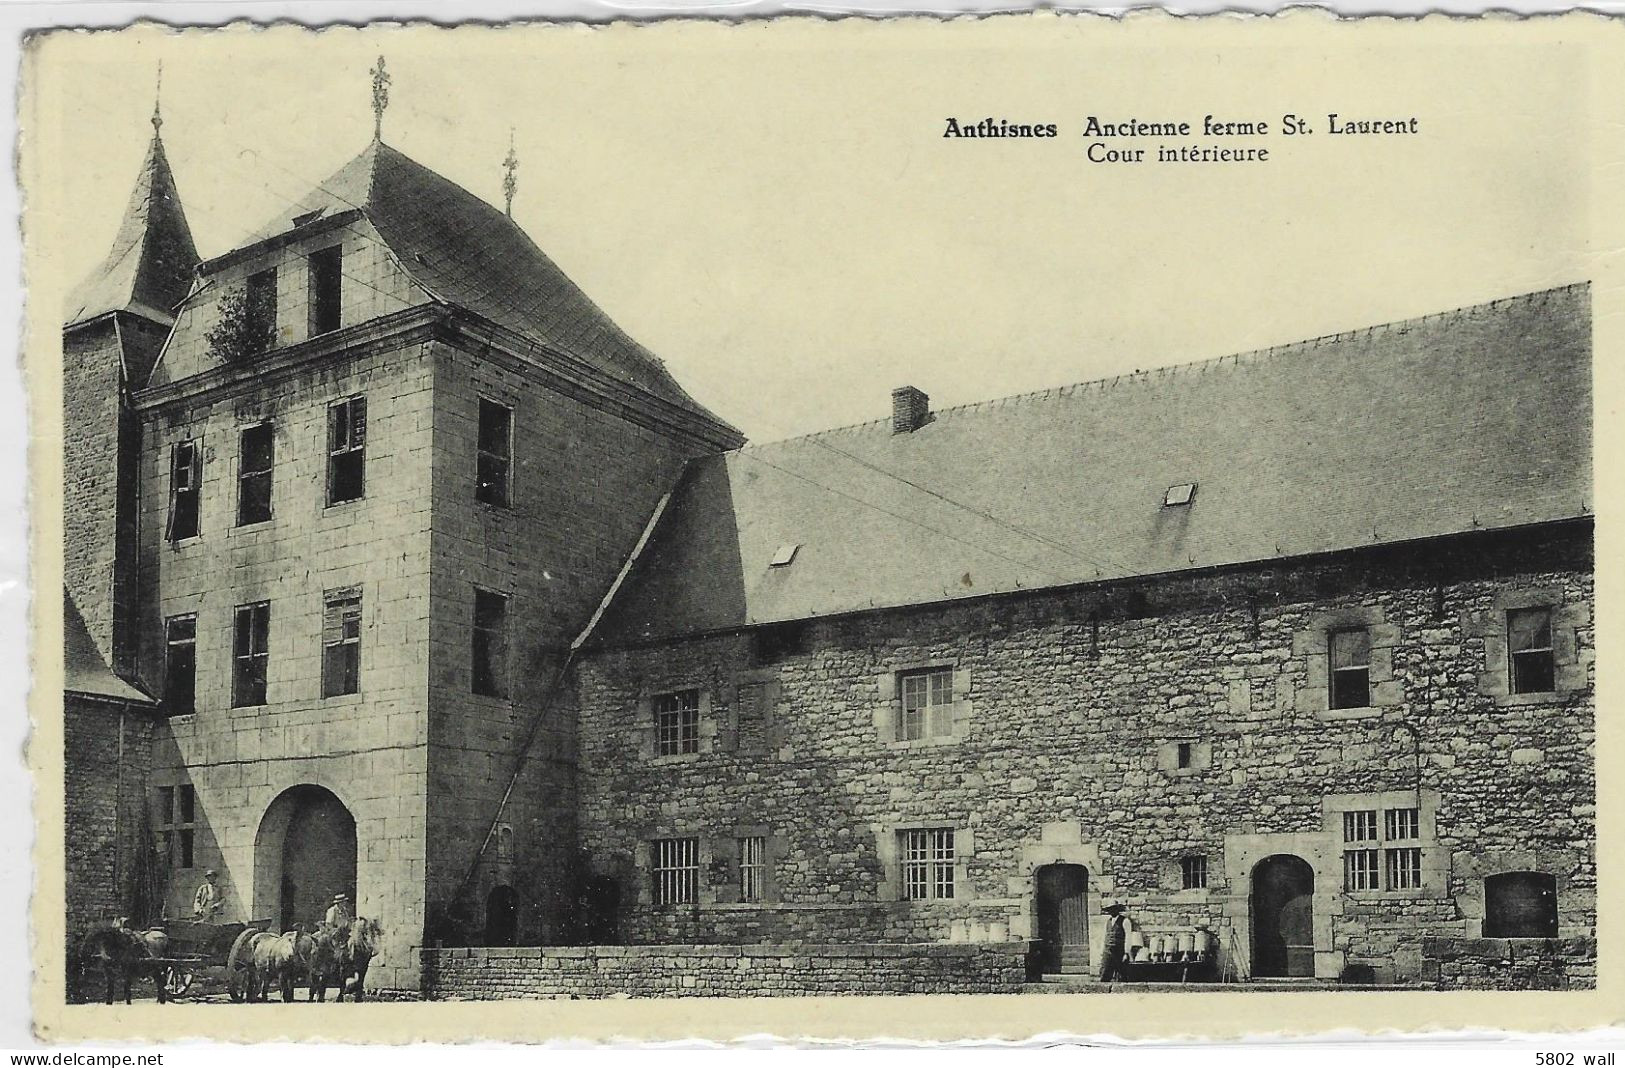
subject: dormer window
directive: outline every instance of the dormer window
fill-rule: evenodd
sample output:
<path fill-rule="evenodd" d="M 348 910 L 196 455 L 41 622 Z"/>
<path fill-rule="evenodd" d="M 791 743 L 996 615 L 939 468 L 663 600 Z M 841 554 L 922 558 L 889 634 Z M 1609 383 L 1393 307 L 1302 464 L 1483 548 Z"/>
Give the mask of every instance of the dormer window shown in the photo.
<path fill-rule="evenodd" d="M 1195 483 L 1173 485 L 1165 492 L 1164 507 L 1188 506 L 1192 501 L 1196 487 Z"/>
<path fill-rule="evenodd" d="M 770 567 L 776 568 L 789 566 L 794 560 L 800 548 L 800 543 L 786 543 L 779 546 L 770 562 Z"/>
<path fill-rule="evenodd" d="M 308 257 L 309 277 L 309 330 L 312 337 L 336 330 L 341 326 L 342 290 L 342 246 L 334 246 L 313 253 Z"/>
<path fill-rule="evenodd" d="M 325 212 L 325 208 L 315 208 L 317 209 L 294 216 L 292 221 L 295 228 L 302 226 L 314 221 L 322 216 Z"/>

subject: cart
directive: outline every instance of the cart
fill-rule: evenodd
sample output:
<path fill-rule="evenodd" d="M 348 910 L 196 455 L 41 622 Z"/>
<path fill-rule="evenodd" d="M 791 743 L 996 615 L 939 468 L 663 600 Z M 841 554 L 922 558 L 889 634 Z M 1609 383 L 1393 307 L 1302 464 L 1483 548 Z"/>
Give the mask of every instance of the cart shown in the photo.
<path fill-rule="evenodd" d="M 200 976 L 223 979 L 232 1002 L 244 1001 L 247 995 L 250 964 L 248 946 L 255 935 L 273 929 L 274 921 L 268 918 L 239 923 L 221 924 L 187 920 L 169 920 L 158 926 L 169 939 L 162 956 L 154 956 L 154 962 L 161 967 L 160 977 L 167 997 L 178 998 L 185 996 Z"/>

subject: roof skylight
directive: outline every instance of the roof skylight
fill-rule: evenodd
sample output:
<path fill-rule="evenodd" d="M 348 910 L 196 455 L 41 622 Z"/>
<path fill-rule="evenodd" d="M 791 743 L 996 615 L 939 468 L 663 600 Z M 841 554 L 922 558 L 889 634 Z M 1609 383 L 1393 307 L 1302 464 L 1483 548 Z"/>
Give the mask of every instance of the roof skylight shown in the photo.
<path fill-rule="evenodd" d="M 1196 483 L 1175 484 L 1165 492 L 1164 507 L 1171 507 L 1189 505 L 1193 498 L 1196 487 Z"/>
<path fill-rule="evenodd" d="M 785 567 L 792 563 L 800 547 L 800 543 L 786 543 L 779 546 L 770 562 L 770 567 Z"/>

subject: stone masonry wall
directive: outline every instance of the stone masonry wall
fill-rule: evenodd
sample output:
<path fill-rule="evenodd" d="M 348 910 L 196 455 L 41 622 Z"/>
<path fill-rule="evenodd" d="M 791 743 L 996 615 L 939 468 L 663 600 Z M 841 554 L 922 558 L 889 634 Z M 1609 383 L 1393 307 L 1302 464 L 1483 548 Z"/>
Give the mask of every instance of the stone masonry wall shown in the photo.
<path fill-rule="evenodd" d="M 1533 989 L 1544 990 L 1589 989 L 1596 985 L 1597 946 L 1594 938 L 1526 939 L 1486 938 L 1425 938 L 1422 947 L 1426 974 L 1443 990 L 1506 989 Z"/>
<path fill-rule="evenodd" d="M 490 844 L 460 902 L 452 902 L 492 824 L 532 719 L 537 716 L 569 645 L 591 616 L 685 461 L 704 446 L 641 426 L 552 388 L 532 368 L 499 352 L 473 355 L 450 345 L 435 346 L 433 593 L 435 608 L 430 642 L 431 688 L 429 842 L 431 903 L 448 911 L 448 925 L 430 935 L 455 945 L 483 941 L 486 899 L 495 886 L 510 886 L 518 895 L 519 944 L 549 944 L 567 940 L 574 875 L 574 723 L 567 699 L 544 713 L 539 735 L 502 815 L 498 838 Z M 476 586 L 508 596 L 508 697 L 474 695 L 471 684 L 473 592 Z M 483 397 L 513 409 L 511 493 L 507 508 L 476 501 L 475 481 L 479 404 Z"/>
<path fill-rule="evenodd" d="M 1596 919 L 1590 524 L 1529 534 L 1486 535 L 1317 561 L 808 622 L 798 647 L 760 662 L 748 632 L 595 654 L 580 665 L 582 844 L 595 870 L 621 882 L 621 934 L 628 942 L 891 941 L 1032 937 L 1036 868 L 1059 860 L 1087 868 L 1091 952 L 1098 957 L 1101 904 L 1121 900 L 1138 926 L 1151 933 L 1207 923 L 1217 934 L 1224 967 L 1249 974 L 1251 872 L 1275 854 L 1299 855 L 1313 867 L 1315 974 L 1335 978 L 1347 964 L 1368 965 L 1383 982 L 1420 977 L 1423 936 L 1478 933 L 1484 875 L 1533 867 L 1559 874 L 1560 935 L 1590 936 Z M 1416 890 L 1343 892 L 1341 811 L 1421 803 L 1424 881 Z M 1506 695 L 1505 610 L 1534 603 L 1555 606 L 1557 693 Z M 927 664 L 954 668 L 955 735 L 936 744 L 895 742 L 895 673 Z M 897 832 L 921 825 L 955 830 L 956 891 L 952 900 L 899 901 Z M 1327 710 L 1324 646 L 1329 628 L 1355 621 L 1372 627 L 1372 707 Z M 640 749 L 650 695 L 694 686 L 702 691 L 702 753 L 655 758 Z M 673 835 L 700 838 L 701 896 L 695 907 L 650 904 L 650 840 Z M 770 892 L 761 904 L 738 904 L 728 843 L 746 828 L 770 838 Z M 1182 889 L 1180 857 L 1206 859 L 1207 887 Z M 738 698 L 766 683 L 767 705 L 752 715 Z M 1169 756 L 1180 740 L 1192 744 L 1192 766 L 1179 769 Z"/>
<path fill-rule="evenodd" d="M 677 946 L 442 949 L 424 951 L 425 988 L 431 998 L 450 1000 L 634 997 L 758 997 L 812 995 L 887 995 L 961 993 L 1007 993 L 1019 990 L 1024 978 L 1024 942 L 965 945 L 814 944 L 734 946 Z"/>
<path fill-rule="evenodd" d="M 173 873 L 170 914 L 185 914 L 204 867 L 218 867 L 229 921 L 278 916 L 281 821 L 265 821 L 274 801 L 296 785 L 319 785 L 337 796 L 357 822 L 357 911 L 384 924 L 385 949 L 374 965 L 377 986 L 415 989 L 423 924 L 428 714 L 427 662 L 432 368 L 422 343 L 262 375 L 229 393 L 147 409 L 142 495 L 144 678 L 163 680 L 165 617 L 196 613 L 197 712 L 167 720 L 156 742 L 153 787 L 191 782 L 198 805 L 195 868 Z M 327 409 L 330 403 L 361 393 L 368 398 L 364 498 L 326 506 Z M 362 610 L 359 694 L 322 697 L 323 592 L 343 588 L 359 590 Z M 233 614 L 235 606 L 263 600 L 271 602 L 267 704 L 257 707 L 231 708 Z M 275 460 L 270 521 L 235 526 L 240 429 L 268 419 L 274 426 Z M 200 440 L 204 452 L 201 534 L 178 544 L 165 540 L 170 448 L 182 439 Z"/>
<path fill-rule="evenodd" d="M 140 833 L 153 727 L 153 715 L 147 710 L 122 711 L 118 704 L 67 694 L 64 709 L 65 777 L 64 850 L 66 885 L 66 935 L 70 946 L 91 928 L 130 911 L 133 858 L 142 846 Z"/>

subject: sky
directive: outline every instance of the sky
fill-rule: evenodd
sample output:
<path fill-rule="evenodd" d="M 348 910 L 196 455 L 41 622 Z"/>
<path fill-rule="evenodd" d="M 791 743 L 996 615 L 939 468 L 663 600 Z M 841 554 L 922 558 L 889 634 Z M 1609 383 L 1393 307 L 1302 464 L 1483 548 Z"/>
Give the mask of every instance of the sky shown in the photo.
<path fill-rule="evenodd" d="M 383 53 L 392 79 L 384 140 L 497 205 L 510 132 L 520 160 L 515 219 L 618 324 L 662 358 L 694 397 L 760 442 L 885 417 L 892 388 L 912 383 L 944 407 L 1261 348 L 1582 280 L 1590 276 L 1584 58 L 1557 45 L 1508 50 L 1382 37 L 1333 54 L 1263 30 L 1222 48 L 1166 23 L 1157 33 L 1051 19 L 993 34 L 963 22 L 904 38 L 881 26 L 843 37 L 837 24 L 592 28 L 146 33 L 57 38 L 34 50 L 22 120 L 39 178 L 29 191 L 28 233 L 60 271 L 30 279 L 30 298 L 46 299 L 95 268 L 110 244 L 147 142 L 159 60 L 166 148 L 201 254 L 225 252 L 363 149 L 372 135 L 369 69 Z M 1308 117 L 1316 135 L 1236 142 L 1272 151 L 1264 165 L 1089 164 L 1084 120 L 1262 118 L 1275 128 L 1286 111 Z M 1057 139 L 961 141 L 942 137 L 947 117 L 1057 123 Z M 1328 113 L 1418 118 L 1417 136 L 1337 139 L 1323 130 Z"/>

